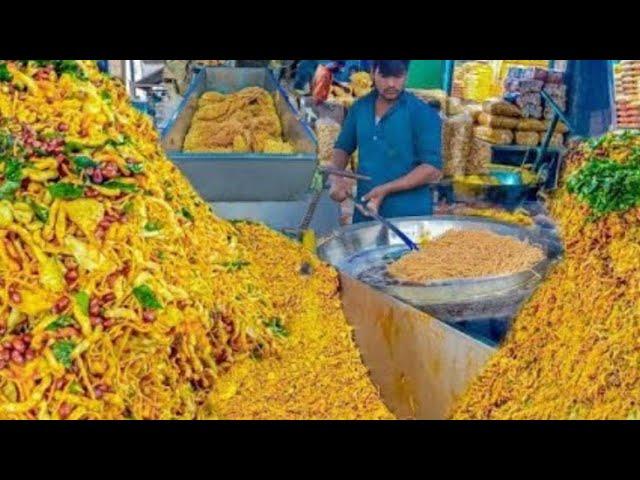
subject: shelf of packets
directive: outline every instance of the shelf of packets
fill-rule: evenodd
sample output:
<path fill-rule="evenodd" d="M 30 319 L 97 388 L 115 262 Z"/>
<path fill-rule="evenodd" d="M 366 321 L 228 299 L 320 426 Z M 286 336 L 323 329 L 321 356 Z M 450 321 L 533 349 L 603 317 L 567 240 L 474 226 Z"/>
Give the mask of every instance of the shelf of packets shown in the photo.
<path fill-rule="evenodd" d="M 524 116 L 519 106 L 502 99 L 492 99 L 479 104 L 467 105 L 463 107 L 463 112 L 444 119 L 442 149 L 445 176 L 453 177 L 461 175 L 479 175 L 486 174 L 492 159 L 494 145 L 517 145 L 525 147 L 538 147 L 543 143 L 545 134 L 549 127 L 551 120 L 542 118 L 538 119 Z M 567 126 L 559 122 L 551 139 L 550 148 L 562 148 L 565 143 L 565 135 L 568 131 Z"/>
<path fill-rule="evenodd" d="M 547 60 L 499 60 L 497 62 L 496 71 L 498 76 L 497 81 L 503 83 L 505 78 L 509 75 L 509 71 L 513 68 L 523 68 L 525 69 L 534 67 L 545 69 L 548 67 L 549 61 Z"/>
<path fill-rule="evenodd" d="M 615 68 L 616 113 L 618 128 L 633 129 L 640 129 L 640 60 L 622 60 Z"/>
<path fill-rule="evenodd" d="M 565 84 L 564 73 L 559 71 L 541 68 L 517 68 L 510 68 L 504 82 L 504 98 L 511 101 L 519 107 L 523 118 L 548 119 L 553 118 L 553 111 L 550 105 L 547 105 L 542 95 L 542 91 L 546 92 L 563 112 L 566 110 L 567 98 L 567 88 Z"/>
<path fill-rule="evenodd" d="M 454 72 L 454 76 L 452 88 L 452 96 L 472 101 L 481 102 L 494 95 L 494 71 L 491 65 L 485 61 L 470 61 L 457 66 Z"/>
<path fill-rule="evenodd" d="M 526 69 L 538 67 L 544 67 L 549 64 L 547 60 L 480 60 L 478 61 L 461 61 L 455 70 L 452 89 L 452 96 L 464 99 L 478 102 L 482 102 L 492 97 L 501 96 L 504 92 L 503 81 L 508 75 L 509 71 L 515 68 L 520 69 Z"/>

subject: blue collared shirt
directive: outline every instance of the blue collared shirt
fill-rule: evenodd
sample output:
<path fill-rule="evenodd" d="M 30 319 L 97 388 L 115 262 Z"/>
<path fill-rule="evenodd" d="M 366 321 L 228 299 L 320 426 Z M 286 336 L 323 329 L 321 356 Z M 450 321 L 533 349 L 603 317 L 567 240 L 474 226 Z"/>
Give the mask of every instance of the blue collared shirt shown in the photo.
<path fill-rule="evenodd" d="M 375 118 L 375 105 L 378 91 L 373 92 L 354 103 L 347 116 L 335 147 L 351 155 L 357 148 L 359 152 L 358 173 L 371 177 L 372 181 L 358 181 L 358 199 L 376 187 L 395 180 L 408 174 L 420 164 L 428 164 L 438 169 L 442 169 L 441 148 L 441 120 L 438 110 L 426 104 L 411 93 L 403 92 L 398 100 L 376 125 Z M 432 189 L 428 186 L 422 186 L 411 190 L 388 195 L 383 202 L 379 213 L 384 217 L 393 217 L 432 215 Z M 356 209 L 354 216 L 354 223 L 371 219 L 362 216 Z"/>

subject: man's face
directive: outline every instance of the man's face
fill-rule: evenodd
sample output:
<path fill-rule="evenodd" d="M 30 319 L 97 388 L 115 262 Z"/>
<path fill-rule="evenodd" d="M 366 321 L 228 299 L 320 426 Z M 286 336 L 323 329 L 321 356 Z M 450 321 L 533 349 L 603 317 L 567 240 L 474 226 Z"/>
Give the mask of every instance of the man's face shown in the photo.
<path fill-rule="evenodd" d="M 399 76 L 383 76 L 377 68 L 374 74 L 374 83 L 377 90 L 384 99 L 388 101 L 393 101 L 397 99 L 404 90 L 407 76 L 405 72 Z"/>

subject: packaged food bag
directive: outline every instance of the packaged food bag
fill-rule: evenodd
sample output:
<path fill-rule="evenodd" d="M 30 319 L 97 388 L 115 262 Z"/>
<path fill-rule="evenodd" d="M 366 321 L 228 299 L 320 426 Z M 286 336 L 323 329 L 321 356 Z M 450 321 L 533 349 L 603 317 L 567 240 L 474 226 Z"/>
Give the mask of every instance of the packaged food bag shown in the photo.
<path fill-rule="evenodd" d="M 518 124 L 519 120 L 516 118 L 497 115 L 493 115 L 482 112 L 478 115 L 477 120 L 479 124 L 485 126 L 493 128 L 512 129 L 516 128 Z"/>
<path fill-rule="evenodd" d="M 315 128 L 318 144 L 318 160 L 321 165 L 327 164 L 332 160 L 334 147 L 336 141 L 339 135 L 341 128 L 340 124 L 334 120 L 329 118 L 321 118 L 316 121 Z"/>
<path fill-rule="evenodd" d="M 522 131 L 530 131 L 541 132 L 547 130 L 547 126 L 544 121 L 530 118 L 518 120 L 517 130 Z"/>
<path fill-rule="evenodd" d="M 519 118 L 521 115 L 520 109 L 515 105 L 503 100 L 493 99 L 494 100 L 489 100 L 483 103 L 483 111 L 487 114 L 505 116 Z"/>
<path fill-rule="evenodd" d="M 512 131 L 504 129 L 493 129 L 489 127 L 481 126 L 476 126 L 473 131 L 475 137 L 481 140 L 494 144 L 511 144 L 513 141 L 513 135 Z"/>
<path fill-rule="evenodd" d="M 489 165 L 491 164 L 492 156 L 492 148 L 491 144 L 477 138 L 474 138 L 471 143 L 470 153 L 466 165 L 465 173 L 468 175 L 485 175 L 489 173 Z"/>
<path fill-rule="evenodd" d="M 469 114 L 465 113 L 447 118 L 443 122 L 442 137 L 443 174 L 448 177 L 464 174 L 467 159 L 469 155 L 473 133 L 473 121 Z"/>
<path fill-rule="evenodd" d="M 540 141 L 540 135 L 538 132 L 530 131 L 517 131 L 515 134 L 515 142 L 517 145 L 528 146 L 537 146 Z"/>

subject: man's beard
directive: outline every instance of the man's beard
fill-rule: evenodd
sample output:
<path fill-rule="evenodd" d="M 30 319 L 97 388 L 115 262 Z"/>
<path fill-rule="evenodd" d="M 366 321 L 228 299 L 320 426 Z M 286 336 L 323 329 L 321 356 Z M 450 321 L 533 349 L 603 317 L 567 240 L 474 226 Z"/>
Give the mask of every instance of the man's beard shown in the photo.
<path fill-rule="evenodd" d="M 395 100 L 399 97 L 402 92 L 402 90 L 390 90 L 386 89 L 388 90 L 383 90 L 381 94 L 384 99 L 387 100 Z"/>

